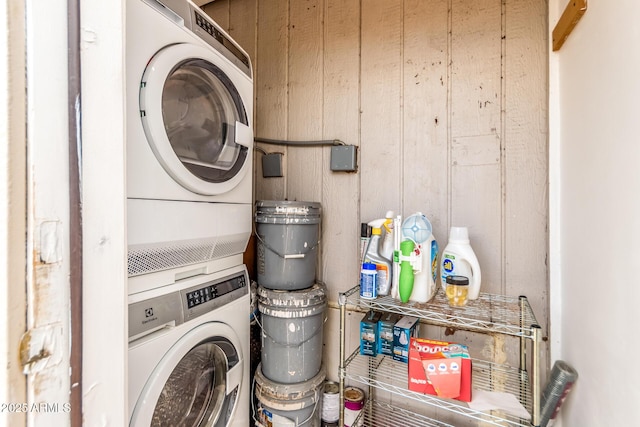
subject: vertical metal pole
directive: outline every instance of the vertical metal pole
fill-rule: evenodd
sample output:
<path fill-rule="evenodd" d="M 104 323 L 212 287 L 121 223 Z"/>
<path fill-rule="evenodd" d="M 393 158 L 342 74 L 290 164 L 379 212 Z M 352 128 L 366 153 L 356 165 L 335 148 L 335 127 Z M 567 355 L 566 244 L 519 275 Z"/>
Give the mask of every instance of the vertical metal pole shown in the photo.
<path fill-rule="evenodd" d="M 533 325 L 529 325 L 525 323 L 526 318 L 527 298 L 526 296 L 519 296 L 520 314 L 520 323 L 521 333 L 519 337 L 520 351 L 519 373 L 520 377 L 520 402 L 527 402 L 527 387 L 525 386 L 527 378 L 527 370 L 526 351 L 527 339 L 535 340 L 535 333 L 533 330 Z M 535 352 L 532 354 L 532 358 L 535 359 Z M 525 330 L 529 331 L 525 337 Z M 533 386 L 529 383 L 529 389 Z M 532 395 L 535 394 L 531 389 Z M 532 359 L 532 366 L 534 362 Z M 532 422 L 533 420 L 533 414 L 532 416 Z"/>
<path fill-rule="evenodd" d="M 82 381 L 83 360 L 82 356 L 83 344 L 83 276 L 83 247 L 82 194 L 81 189 L 82 185 L 81 118 L 81 59 L 80 36 L 80 0 L 68 1 L 67 7 L 68 13 L 68 105 L 69 137 L 69 191 L 70 215 L 69 222 L 70 244 L 70 309 L 71 313 L 70 338 L 70 405 L 71 409 L 70 422 L 71 427 L 81 427 L 83 423 L 83 413 L 82 396 L 83 392 Z"/>
<path fill-rule="evenodd" d="M 524 336 L 524 332 L 525 328 L 529 329 L 531 325 L 525 325 L 524 321 L 525 323 L 526 296 L 519 296 L 520 314 L 520 327 L 522 332 L 519 339 L 520 349 L 520 362 L 519 367 L 521 371 L 526 371 L 526 337 Z"/>
<path fill-rule="evenodd" d="M 531 374 L 532 400 L 532 426 L 540 426 L 541 395 L 540 384 L 540 359 L 539 355 L 541 335 L 541 329 L 539 325 L 532 325 L 533 340 L 532 351 L 532 370 Z"/>
<path fill-rule="evenodd" d="M 346 330 L 345 326 L 346 320 L 346 296 L 343 292 L 339 294 L 340 316 L 340 336 L 339 369 L 339 426 L 344 427 L 344 396 L 345 360 L 345 340 Z"/>

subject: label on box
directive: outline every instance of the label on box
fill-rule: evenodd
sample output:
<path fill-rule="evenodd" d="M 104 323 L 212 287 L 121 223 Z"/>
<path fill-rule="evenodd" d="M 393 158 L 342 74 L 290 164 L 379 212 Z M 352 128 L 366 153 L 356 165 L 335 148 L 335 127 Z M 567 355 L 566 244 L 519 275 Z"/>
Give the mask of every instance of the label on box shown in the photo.
<path fill-rule="evenodd" d="M 434 395 L 445 398 L 452 398 L 467 402 L 471 401 L 471 360 L 468 353 L 468 348 L 464 345 L 450 342 L 438 341 L 416 338 L 411 338 L 409 357 L 409 390 Z"/>
<path fill-rule="evenodd" d="M 460 395 L 461 375 L 461 358 L 454 358 L 452 359 L 441 359 L 423 360 L 423 366 L 427 376 L 427 380 L 433 387 L 437 396 L 447 398 L 456 398 Z"/>

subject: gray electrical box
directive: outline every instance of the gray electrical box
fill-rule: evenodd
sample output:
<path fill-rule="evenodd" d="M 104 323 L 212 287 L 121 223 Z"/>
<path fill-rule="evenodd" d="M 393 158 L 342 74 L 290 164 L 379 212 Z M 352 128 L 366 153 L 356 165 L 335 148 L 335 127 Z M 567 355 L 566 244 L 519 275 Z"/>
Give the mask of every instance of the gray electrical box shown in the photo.
<path fill-rule="evenodd" d="M 282 153 L 267 153 L 262 158 L 262 173 L 264 178 L 275 177 L 283 177 L 282 162 Z"/>
<path fill-rule="evenodd" d="M 357 172 L 357 167 L 356 146 L 352 145 L 335 145 L 331 146 L 330 167 L 331 171 L 352 172 Z"/>

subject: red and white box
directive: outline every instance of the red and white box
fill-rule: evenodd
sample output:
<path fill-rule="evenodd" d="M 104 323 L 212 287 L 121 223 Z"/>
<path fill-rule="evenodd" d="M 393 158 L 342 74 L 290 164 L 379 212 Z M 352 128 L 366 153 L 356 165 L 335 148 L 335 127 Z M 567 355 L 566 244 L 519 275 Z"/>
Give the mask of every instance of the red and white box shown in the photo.
<path fill-rule="evenodd" d="M 471 388 L 472 364 L 466 345 L 455 343 L 416 338 L 412 337 L 410 343 L 408 369 L 408 389 L 419 393 L 435 395 L 440 397 L 455 399 L 466 402 L 471 401 Z"/>

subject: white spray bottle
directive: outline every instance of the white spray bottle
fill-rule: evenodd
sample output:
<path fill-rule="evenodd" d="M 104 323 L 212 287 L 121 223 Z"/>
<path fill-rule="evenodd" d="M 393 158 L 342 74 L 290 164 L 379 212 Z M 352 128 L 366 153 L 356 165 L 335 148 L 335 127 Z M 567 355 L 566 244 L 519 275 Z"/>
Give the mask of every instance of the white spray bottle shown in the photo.
<path fill-rule="evenodd" d="M 376 264 L 377 280 L 377 287 L 378 295 L 381 296 L 389 295 L 392 281 L 392 267 L 391 260 L 385 258 L 380 254 L 381 246 L 381 237 L 383 224 L 385 223 L 386 219 L 378 219 L 368 223 L 372 228 L 372 235 L 367 248 L 364 259 L 364 262 L 370 262 Z"/>
<path fill-rule="evenodd" d="M 481 270 L 476 256 L 470 245 L 468 231 L 467 227 L 451 227 L 449 235 L 449 241 L 445 249 L 442 253 L 440 265 L 441 269 L 441 288 L 446 291 L 446 277 L 451 275 L 462 276 L 466 276 L 469 280 L 468 300 L 476 300 L 479 296 L 481 284 Z"/>
<path fill-rule="evenodd" d="M 401 227 L 402 225 L 402 218 L 399 214 L 393 221 L 393 227 L 395 231 L 393 234 L 393 244 L 394 248 L 392 262 L 393 260 L 393 270 L 392 279 L 391 294 L 392 298 L 399 300 L 399 283 L 401 260 L 400 262 L 401 248 L 400 248 L 402 237 Z"/>
<path fill-rule="evenodd" d="M 381 256 L 388 260 L 393 260 L 394 242 L 394 237 L 395 231 L 393 221 L 394 223 L 394 211 L 387 211 L 383 225 L 384 231 L 385 231 L 384 236 L 382 239 L 382 245 L 380 251 Z"/>

